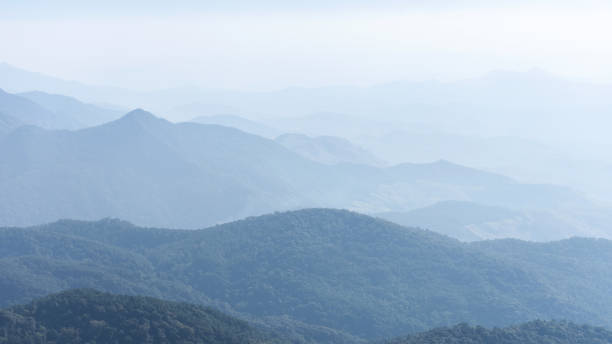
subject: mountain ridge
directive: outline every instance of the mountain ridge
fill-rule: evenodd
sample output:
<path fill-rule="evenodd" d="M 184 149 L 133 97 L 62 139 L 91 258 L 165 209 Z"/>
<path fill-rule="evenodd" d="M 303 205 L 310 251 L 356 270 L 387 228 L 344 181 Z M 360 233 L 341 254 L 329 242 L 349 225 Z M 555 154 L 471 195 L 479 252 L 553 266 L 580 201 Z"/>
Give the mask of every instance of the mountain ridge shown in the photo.
<path fill-rule="evenodd" d="M 382 220 L 344 210 L 322 209 L 306 209 L 260 216 L 194 231 L 185 231 L 136 227 L 122 221 L 107 220 L 91 223 L 65 220 L 44 226 L 0 229 L 0 289 L 3 305 L 19 303 L 62 289 L 90 287 L 103 288 L 106 292 L 138 294 L 215 306 L 228 314 L 273 326 L 295 330 L 310 338 L 320 338 L 320 328 L 345 338 L 342 333 L 364 340 L 418 332 L 439 326 L 450 326 L 463 321 L 489 326 L 503 326 L 536 319 L 562 318 L 599 325 L 609 325 L 612 302 L 606 286 L 612 283 L 609 263 L 612 242 L 575 239 L 536 245 L 520 241 L 488 241 L 468 244 L 422 229 L 404 227 Z"/>
<path fill-rule="evenodd" d="M 315 207 L 347 208 L 368 213 L 411 210 L 445 200 L 461 200 L 501 206 L 523 208 L 555 208 L 578 202 L 584 206 L 590 203 L 579 194 L 556 186 L 521 184 L 509 178 L 445 162 L 378 167 L 350 164 L 325 165 L 305 158 L 274 141 L 224 126 L 189 123 L 173 123 L 138 108 L 109 123 L 74 131 L 51 131 L 33 128 L 17 130 L 4 136 L 0 152 L 0 225 L 30 225 L 65 218 L 91 220 L 107 217 L 118 217 L 141 225 L 181 228 L 195 228 L 279 210 Z M 28 209 L 38 209 L 33 216 Z"/>

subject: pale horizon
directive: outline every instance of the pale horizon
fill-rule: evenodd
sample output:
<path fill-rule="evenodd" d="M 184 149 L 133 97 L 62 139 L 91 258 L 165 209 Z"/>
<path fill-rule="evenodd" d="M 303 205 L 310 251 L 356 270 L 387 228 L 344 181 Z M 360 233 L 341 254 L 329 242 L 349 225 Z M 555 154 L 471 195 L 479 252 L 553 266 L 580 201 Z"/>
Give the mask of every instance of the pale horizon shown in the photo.
<path fill-rule="evenodd" d="M 605 43 L 612 28 L 612 13 L 608 4 L 595 1 L 577 7 L 570 2 L 554 3 L 547 1 L 483 6 L 469 0 L 456 7 L 443 0 L 427 6 L 386 1 L 379 5 L 368 5 L 362 1 L 352 6 L 344 1 L 297 6 L 271 1 L 255 6 L 239 1 L 221 5 L 188 2 L 174 8 L 155 2 L 143 9 L 138 6 L 122 6 L 115 2 L 92 8 L 69 1 L 54 2 L 48 11 L 40 3 L 26 1 L 9 5 L 0 18 L 0 39 L 4 47 L 0 60 L 24 69 L 89 84 L 117 86 L 133 89 L 148 90 L 194 85 L 200 88 L 260 91 L 297 87 L 319 87 L 341 85 L 371 85 L 403 80 L 413 81 L 432 80 L 450 81 L 477 77 L 495 70 L 523 71 L 538 68 L 566 78 L 612 83 L 612 47 Z"/>

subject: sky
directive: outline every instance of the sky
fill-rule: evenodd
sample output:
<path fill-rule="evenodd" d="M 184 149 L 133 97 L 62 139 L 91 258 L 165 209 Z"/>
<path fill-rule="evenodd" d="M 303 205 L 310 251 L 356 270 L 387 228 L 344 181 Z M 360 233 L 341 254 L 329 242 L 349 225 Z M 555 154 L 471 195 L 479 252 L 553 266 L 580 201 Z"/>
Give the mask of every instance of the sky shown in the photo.
<path fill-rule="evenodd" d="M 295 86 L 312 87 L 335 85 L 367 85 L 400 80 L 454 80 L 479 76 L 493 70 L 527 70 L 537 67 L 562 76 L 601 82 L 612 82 L 612 45 L 608 43 L 612 25 L 612 7 L 603 1 L 450 1 L 438 0 L 428 1 L 359 0 L 347 1 L 174 1 L 105 1 L 0 1 L 0 61 L 29 70 L 88 83 L 146 90 L 187 85 L 218 89 L 269 90 Z"/>

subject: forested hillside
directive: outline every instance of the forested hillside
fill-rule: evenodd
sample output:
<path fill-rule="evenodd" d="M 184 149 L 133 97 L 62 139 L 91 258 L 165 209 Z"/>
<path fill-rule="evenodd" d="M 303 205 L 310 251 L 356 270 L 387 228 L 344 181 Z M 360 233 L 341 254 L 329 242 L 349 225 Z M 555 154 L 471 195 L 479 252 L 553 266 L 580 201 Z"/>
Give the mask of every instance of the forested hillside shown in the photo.
<path fill-rule="evenodd" d="M 466 324 L 462 324 L 449 328 L 439 328 L 412 336 L 394 339 L 384 343 L 386 344 L 437 344 L 441 343 L 466 344 L 603 344 L 612 343 L 612 332 L 605 329 L 583 325 L 578 325 L 568 322 L 546 321 L 533 321 L 522 325 L 503 328 L 487 329 L 479 326 L 475 327 Z"/>
<path fill-rule="evenodd" d="M 71 290 L 39 299 L 26 305 L 0 310 L 0 344 L 27 344 L 34 343 L 57 344 L 110 343 L 138 344 L 143 343 L 191 344 L 202 343 L 211 344 L 280 343 L 280 340 L 256 330 L 243 321 L 233 318 L 213 309 L 182 303 L 174 303 L 146 297 L 112 295 L 92 290 Z"/>
<path fill-rule="evenodd" d="M 346 211 L 323 209 L 310 209 L 251 218 L 202 230 L 188 231 L 141 228 L 116 220 L 93 222 L 65 221 L 32 228 L 8 228 L 0 230 L 0 292 L 2 305 L 17 304 L 64 289 L 87 287 L 117 293 L 146 295 L 169 299 L 212 305 L 232 314 L 296 334 L 311 342 L 335 342 L 396 336 L 467 321 L 485 326 L 504 326 L 532 320 L 561 318 L 598 325 L 610 325 L 612 302 L 609 291 L 612 268 L 609 263 L 612 243 L 605 240 L 575 239 L 538 245 L 517 241 L 495 241 L 467 244 L 424 230 L 404 227 L 370 217 Z"/>

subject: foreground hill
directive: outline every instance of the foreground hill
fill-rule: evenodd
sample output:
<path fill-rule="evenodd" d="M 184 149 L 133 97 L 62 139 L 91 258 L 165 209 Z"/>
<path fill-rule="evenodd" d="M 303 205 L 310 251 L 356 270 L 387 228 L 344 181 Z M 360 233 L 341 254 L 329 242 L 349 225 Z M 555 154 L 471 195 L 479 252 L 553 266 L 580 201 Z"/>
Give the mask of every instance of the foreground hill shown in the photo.
<path fill-rule="evenodd" d="M 20 303 L 68 288 L 94 287 L 109 292 L 148 295 L 167 299 L 214 305 L 226 312 L 301 336 L 305 341 L 335 343 L 390 337 L 468 321 L 486 326 L 504 326 L 536 319 L 562 318 L 599 325 L 612 325 L 611 266 L 612 243 L 605 240 L 574 239 L 538 245 L 519 241 L 494 241 L 466 244 L 425 230 L 403 227 L 381 220 L 347 211 L 312 209 L 262 216 L 195 231 L 183 231 L 141 228 L 115 220 L 92 222 L 64 221 L 28 229 L 8 228 L 0 230 L 0 305 Z"/>
<path fill-rule="evenodd" d="M 130 296 L 121 296 L 98 292 L 93 290 L 71 290 L 39 299 L 28 304 L 0 311 L 0 327 L 5 331 L 0 331 L 0 343 L 20 344 L 41 342 L 50 344 L 93 343 L 212 343 L 226 344 L 235 343 L 272 343 L 277 341 L 249 326 L 246 322 L 230 317 L 212 309 L 183 303 L 174 303 L 151 298 Z"/>
<path fill-rule="evenodd" d="M 53 131 L 32 127 L 21 127 L 0 138 L 0 225 L 31 225 L 67 218 L 91 220 L 107 217 L 119 217 L 142 225 L 167 227 L 195 228 L 273 211 L 309 207 L 327 207 L 348 208 L 364 212 L 402 211 L 425 206 L 444 200 L 462 200 L 518 208 L 547 208 L 570 207 L 578 203 L 587 207 L 589 203 L 571 190 L 553 186 L 520 184 L 511 179 L 442 161 L 428 164 L 404 164 L 387 168 L 348 164 L 330 166 L 307 159 L 287 149 L 277 142 L 227 127 L 192 123 L 173 124 L 142 110 L 136 110 L 115 121 L 102 125 L 76 131 Z"/>
<path fill-rule="evenodd" d="M 428 344 L 445 343 L 468 344 L 582 344 L 605 344 L 612 343 L 612 332 L 599 328 L 584 325 L 582 326 L 567 322 L 554 322 L 534 321 L 520 325 L 501 329 L 497 328 L 491 330 L 481 327 L 474 327 L 464 324 L 459 325 L 449 328 L 440 328 L 412 336 L 387 341 L 386 344 Z"/>

